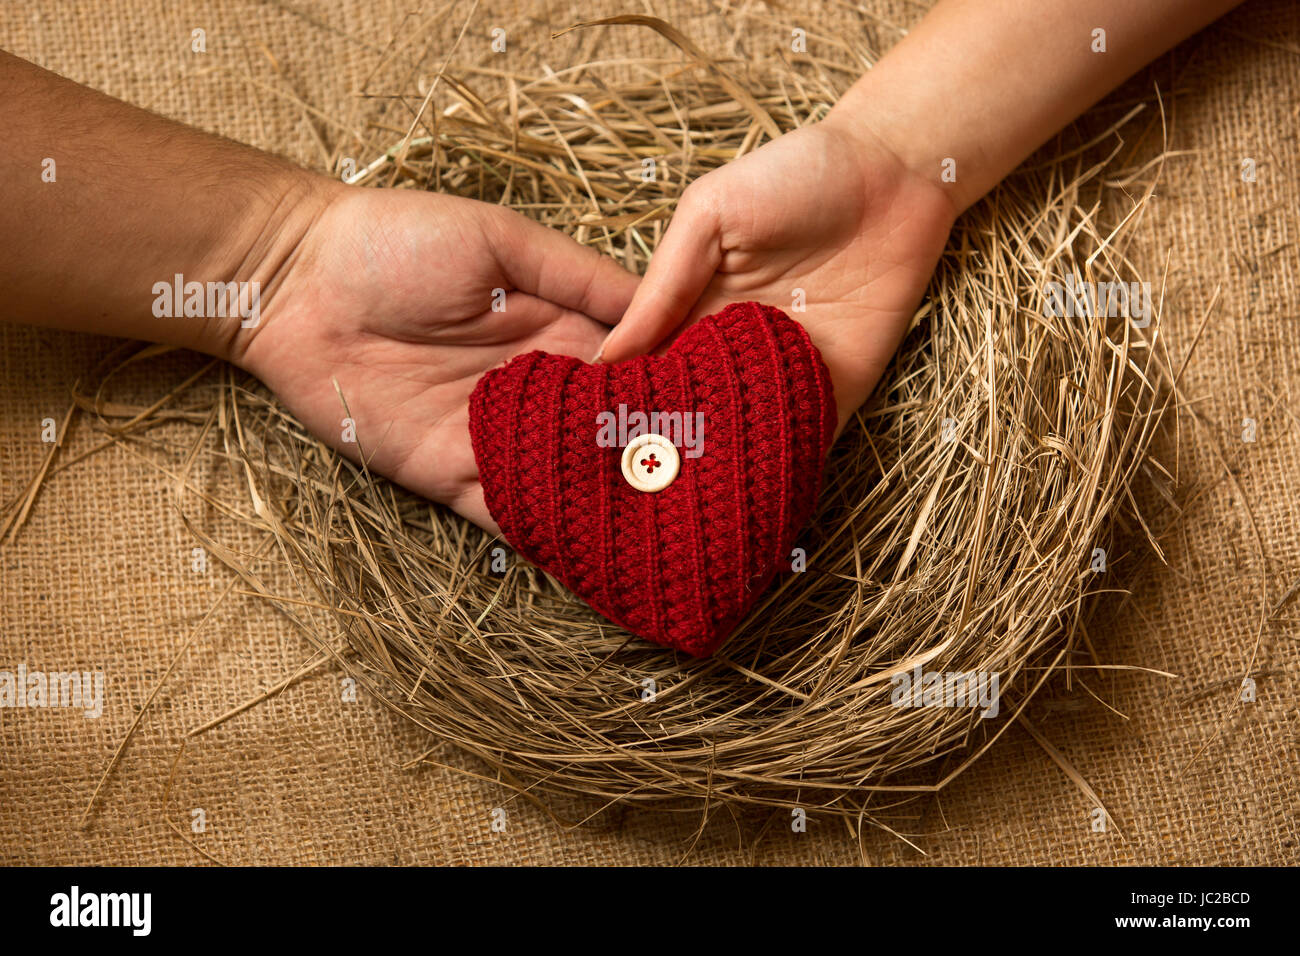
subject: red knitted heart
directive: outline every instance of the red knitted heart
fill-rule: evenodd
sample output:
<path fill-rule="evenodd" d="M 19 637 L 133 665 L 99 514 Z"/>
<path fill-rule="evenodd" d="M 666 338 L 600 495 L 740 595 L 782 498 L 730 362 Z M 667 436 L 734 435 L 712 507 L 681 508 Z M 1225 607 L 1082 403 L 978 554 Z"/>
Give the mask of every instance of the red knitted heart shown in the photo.
<path fill-rule="evenodd" d="M 774 308 L 743 302 L 691 325 L 663 356 L 645 356 L 612 365 L 589 365 L 575 358 L 533 351 L 483 375 L 470 398 L 470 433 L 488 509 L 510 543 L 525 558 L 549 572 L 599 612 L 640 637 L 702 657 L 711 654 L 745 616 L 790 554 L 794 539 L 811 514 L 820 487 L 823 462 L 834 431 L 836 414 L 828 372 L 803 327 Z M 682 452 L 678 477 L 659 492 L 638 491 L 623 475 L 622 448 L 601 445 L 601 412 L 616 415 L 625 404 L 629 441 L 638 429 L 634 412 L 692 414 L 701 427 L 698 458 L 687 456 L 687 431 L 669 436 Z M 671 418 L 650 419 L 661 431 Z"/>

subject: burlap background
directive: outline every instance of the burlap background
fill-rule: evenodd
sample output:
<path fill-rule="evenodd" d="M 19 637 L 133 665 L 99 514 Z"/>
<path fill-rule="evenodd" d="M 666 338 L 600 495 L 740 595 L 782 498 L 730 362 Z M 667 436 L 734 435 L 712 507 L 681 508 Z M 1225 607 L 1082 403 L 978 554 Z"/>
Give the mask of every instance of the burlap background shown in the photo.
<path fill-rule="evenodd" d="M 1147 96 L 1155 79 L 1167 94 L 1172 148 L 1196 152 L 1171 161 L 1142 244 L 1154 274 L 1172 247 L 1166 324 L 1182 356 L 1216 286 L 1224 292 L 1184 381 L 1208 427 L 1180 429 L 1179 476 L 1198 495 L 1168 544 L 1169 568 L 1148 561 L 1131 601 L 1106 613 L 1090 637 L 1106 660 L 1171 670 L 1179 680 L 1092 672 L 1070 692 L 1059 683 L 1031 711 L 1036 724 L 1092 784 L 1122 829 L 1093 833 L 1091 804 L 1025 732 L 1013 727 L 987 758 L 940 796 L 914 805 L 899 825 L 927 856 L 880 832 L 864 840 L 871 861 L 885 863 L 1294 863 L 1300 856 L 1296 804 L 1300 719 L 1296 703 L 1300 598 L 1268 615 L 1299 575 L 1300 330 L 1297 326 L 1300 14 L 1289 0 L 1251 3 L 1159 62 L 1100 108 Z M 634 811 L 603 818 L 601 828 L 567 831 L 492 783 L 402 764 L 429 749 L 428 739 L 367 699 L 341 704 L 338 671 L 328 668 L 189 744 L 176 769 L 166 816 L 162 798 L 183 734 L 291 674 L 311 653 L 294 627 L 252 598 L 224 600 L 155 702 L 84 828 L 80 817 L 108 759 L 162 673 L 230 579 L 221 568 L 195 575 L 169 481 L 134 451 L 111 449 L 49 480 L 19 541 L 0 552 L 0 669 L 103 669 L 108 684 L 105 716 L 91 721 L 70 710 L 0 710 L 0 863 L 205 863 L 200 848 L 225 863 L 670 863 L 682 857 L 697 822 Z M 77 80 L 168 115 L 320 167 L 347 129 L 336 127 L 392 36 L 445 12 L 423 35 L 435 66 L 450 48 L 472 4 L 447 2 L 409 20 L 411 4 L 392 2 L 83 2 L 0 5 L 0 46 Z M 0 504 L 16 495 L 41 462 L 40 421 L 66 412 L 69 386 L 115 343 L 107 339 L 0 326 Z M 491 26 L 507 28 L 514 62 L 563 66 L 592 50 L 669 49 L 659 38 L 628 28 L 548 42 L 546 33 L 580 18 L 567 4 L 480 2 L 453 63 L 484 62 Z M 858 859 L 840 824 L 816 823 L 803 835 L 776 825 L 756 848 L 722 818 L 705 829 L 690 862 L 839 863 Z M 735 42 L 707 3 L 582 4 L 580 15 L 633 10 L 664 15 L 716 51 Z M 781 43 L 800 15 L 775 5 L 724 4 L 750 11 L 744 50 Z M 179 354 L 134 371 L 122 387 L 155 398 L 199 365 L 197 357 Z M 922 14 L 916 4 L 875 4 L 882 47 Z M 1258 702 L 1240 704 L 1236 691 L 1247 668 L 1258 676 Z M 90 428 L 74 426 L 64 457 L 92 444 Z M 208 53 L 189 52 L 192 28 L 207 30 Z M 1258 183 L 1241 182 L 1242 158 L 1257 160 Z M 507 807 L 507 831 L 491 832 L 490 811 Z M 1258 421 L 1258 442 L 1241 441 L 1243 417 Z M 194 808 L 205 810 L 207 831 L 190 831 Z M 160 460 L 176 450 L 165 430 L 158 435 Z M 477 771 L 473 763 L 446 753 L 447 761 Z"/>

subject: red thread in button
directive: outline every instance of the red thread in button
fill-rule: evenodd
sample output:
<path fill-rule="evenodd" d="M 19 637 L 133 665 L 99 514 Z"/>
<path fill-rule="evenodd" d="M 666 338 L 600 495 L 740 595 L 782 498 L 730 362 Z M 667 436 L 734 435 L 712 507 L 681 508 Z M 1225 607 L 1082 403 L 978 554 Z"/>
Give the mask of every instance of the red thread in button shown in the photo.
<path fill-rule="evenodd" d="M 645 467 L 648 473 L 652 474 L 655 467 L 660 467 L 663 463 L 658 461 L 654 453 L 651 453 L 648 459 L 641 459 L 640 464 Z"/>

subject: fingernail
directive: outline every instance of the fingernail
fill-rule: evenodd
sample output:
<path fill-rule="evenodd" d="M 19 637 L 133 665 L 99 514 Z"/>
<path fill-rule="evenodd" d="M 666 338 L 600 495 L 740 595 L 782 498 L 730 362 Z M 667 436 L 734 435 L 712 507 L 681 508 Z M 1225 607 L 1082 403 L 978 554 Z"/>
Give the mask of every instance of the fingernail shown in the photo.
<path fill-rule="evenodd" d="M 606 336 L 590 364 L 597 364 L 601 363 L 606 346 L 613 333 L 613 330 Z"/>

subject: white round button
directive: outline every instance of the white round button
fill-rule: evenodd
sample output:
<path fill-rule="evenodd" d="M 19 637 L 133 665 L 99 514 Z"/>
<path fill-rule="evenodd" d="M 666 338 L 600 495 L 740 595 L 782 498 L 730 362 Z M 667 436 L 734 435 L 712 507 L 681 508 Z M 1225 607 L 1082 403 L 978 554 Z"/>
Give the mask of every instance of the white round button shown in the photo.
<path fill-rule="evenodd" d="M 679 473 L 680 459 L 677 449 L 667 438 L 656 434 L 646 434 L 631 440 L 625 448 L 621 460 L 622 473 L 631 486 L 642 492 L 658 492 L 672 483 Z"/>

